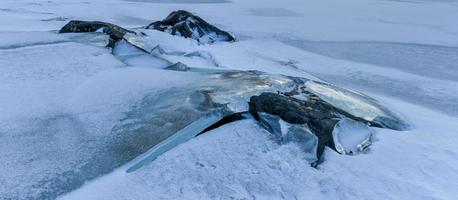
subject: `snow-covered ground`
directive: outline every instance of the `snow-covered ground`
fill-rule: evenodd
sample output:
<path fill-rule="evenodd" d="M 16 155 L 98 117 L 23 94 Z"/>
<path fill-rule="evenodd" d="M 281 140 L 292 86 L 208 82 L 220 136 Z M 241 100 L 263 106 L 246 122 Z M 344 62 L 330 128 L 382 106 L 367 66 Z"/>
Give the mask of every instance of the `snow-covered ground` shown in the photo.
<path fill-rule="evenodd" d="M 59 196 L 63 199 L 455 199 L 458 186 L 458 25 L 458 1 L 415 0 L 407 1 L 383 0 L 231 0 L 17 0 L 1 0 L 0 8 L 0 199 L 51 199 Z M 195 49 L 211 53 L 212 62 L 196 59 L 179 60 L 193 67 L 252 70 L 318 79 L 363 92 L 375 98 L 412 124 L 412 130 L 402 132 L 375 128 L 376 140 L 366 153 L 355 156 L 346 156 L 327 149 L 324 156 L 325 161 L 315 169 L 309 166 L 296 145 L 278 145 L 251 119 L 235 122 L 206 133 L 167 152 L 148 165 L 131 173 L 125 173 L 124 166 L 112 171 L 103 167 L 117 161 L 115 150 L 106 149 L 113 138 L 109 134 L 113 127 L 144 97 L 165 89 L 184 84 L 196 78 L 183 73 L 160 70 L 157 66 L 144 63 L 149 60 L 133 60 L 128 67 L 103 46 L 107 38 L 101 34 L 57 34 L 57 30 L 72 19 L 108 21 L 128 28 L 141 27 L 167 16 L 170 12 L 179 9 L 189 10 L 221 28 L 230 32 L 237 38 L 237 42 L 200 46 L 184 39 L 158 36 L 159 42 L 180 50 Z M 87 168 L 96 168 L 96 174 L 84 174 Z"/>

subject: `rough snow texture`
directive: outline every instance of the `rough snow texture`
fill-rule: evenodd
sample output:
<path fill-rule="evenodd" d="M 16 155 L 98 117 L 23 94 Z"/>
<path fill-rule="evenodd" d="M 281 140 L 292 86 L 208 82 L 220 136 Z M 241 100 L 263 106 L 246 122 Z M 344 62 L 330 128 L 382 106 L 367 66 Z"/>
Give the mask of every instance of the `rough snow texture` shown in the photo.
<path fill-rule="evenodd" d="M 88 184 L 87 190 L 80 190 L 61 199 L 148 199 L 152 197 L 160 199 L 227 199 L 262 198 L 276 199 L 300 197 L 304 198 L 315 194 L 308 192 L 319 186 L 311 181 L 319 175 L 312 175 L 316 169 L 310 167 L 308 163 L 301 158 L 302 154 L 298 147 L 293 144 L 280 146 L 268 138 L 268 133 L 258 126 L 250 119 L 226 125 L 219 129 L 207 133 L 171 151 L 165 156 L 161 156 L 153 163 L 148 166 L 129 174 L 119 171 L 113 173 L 95 182 Z"/>
<path fill-rule="evenodd" d="M 442 122 L 430 122 L 430 116 L 447 121 L 449 127 L 454 119 L 442 116 L 438 113 L 427 110 L 420 110 L 408 115 L 421 124 L 415 131 L 403 133 L 384 129 L 377 130 L 378 140 L 368 153 L 355 156 L 343 156 L 329 149 L 325 153 L 326 162 L 322 163 L 318 169 L 311 168 L 304 159 L 302 151 L 293 143 L 285 146 L 279 146 L 269 138 L 267 132 L 249 120 L 233 123 L 207 133 L 164 154 L 149 166 L 128 174 L 122 169 L 86 185 L 81 189 L 67 195 L 61 199 L 148 199 L 152 196 L 167 199 L 211 199 L 215 198 L 262 199 L 387 199 L 453 199 L 455 189 L 458 185 L 451 177 L 456 177 L 456 154 L 454 150 L 444 149 L 442 145 L 452 145 L 458 141 L 453 136 L 457 129 L 442 128 Z M 397 109 L 402 107 L 417 110 L 422 108 L 399 102 L 391 102 L 398 104 Z M 438 139 L 435 135 L 430 134 L 429 128 L 433 128 L 438 132 L 443 133 L 445 138 Z"/>
<path fill-rule="evenodd" d="M 458 128 L 458 92 L 456 72 L 456 50 L 458 46 L 458 4 L 454 1 L 418 0 L 414 1 L 310 0 L 264 0 L 262 5 L 253 0 L 212 1 L 206 0 L 91 0 L 55 0 L 5 0 L 0 2 L 0 159 L 0 199 L 36 199 L 40 191 L 46 190 L 47 185 L 33 184 L 29 180 L 39 180 L 59 173 L 65 166 L 56 165 L 54 161 L 68 158 L 68 153 L 55 156 L 56 149 L 85 156 L 85 149 L 73 142 L 87 139 L 86 135 L 79 135 L 85 128 L 103 135 L 129 110 L 129 106 L 146 95 L 153 85 L 160 88 L 172 83 L 152 78 L 149 73 L 160 73 L 148 66 L 117 69 L 113 68 L 126 66 L 105 50 L 106 38 L 90 35 L 58 35 L 53 33 L 72 19 L 106 21 L 128 28 L 143 26 L 155 20 L 160 20 L 174 10 L 186 9 L 203 17 L 225 30 L 231 30 L 240 41 L 233 43 L 218 43 L 211 45 L 201 45 L 200 54 L 214 59 L 210 62 L 195 56 L 174 60 L 192 67 L 250 69 L 295 76 L 320 79 L 368 94 L 405 117 L 415 127 L 407 132 L 376 129 L 376 140 L 367 153 L 356 156 L 344 156 L 328 150 L 324 153 L 326 161 L 316 170 L 307 166 L 296 147 L 277 146 L 271 142 L 265 132 L 249 121 L 228 125 L 181 146 L 164 155 L 137 173 L 125 174 L 118 171 L 87 184 L 67 197 L 75 199 L 138 199 L 164 198 L 203 199 L 219 198 L 275 199 L 317 199 L 455 199 L 458 186 Z M 91 37 L 96 46 L 66 41 L 71 40 L 84 41 Z M 76 119 L 66 114 L 67 109 L 82 114 Z"/>

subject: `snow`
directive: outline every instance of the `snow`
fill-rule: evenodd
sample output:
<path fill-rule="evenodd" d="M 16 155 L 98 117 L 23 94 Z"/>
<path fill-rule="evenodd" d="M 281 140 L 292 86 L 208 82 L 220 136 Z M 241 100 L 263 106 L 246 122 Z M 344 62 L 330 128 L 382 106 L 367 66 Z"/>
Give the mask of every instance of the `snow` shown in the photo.
<path fill-rule="evenodd" d="M 371 147 L 368 152 L 354 156 L 341 155 L 327 148 L 324 161 L 317 169 L 312 168 L 302 159 L 303 153 L 295 144 L 280 146 L 268 138 L 268 133 L 249 120 L 233 123 L 207 133 L 180 146 L 164 154 L 151 164 L 133 173 L 126 173 L 120 170 L 89 183 L 81 189 L 64 196 L 60 199 L 150 199 L 151 197 L 167 199 L 188 199 L 239 198 L 282 199 L 400 199 L 454 199 L 454 192 L 458 184 L 455 180 L 457 167 L 456 150 L 443 147 L 455 145 L 458 141 L 454 136 L 458 129 L 453 126 L 457 119 L 404 102 L 389 101 L 396 104 L 395 108 L 409 108 L 412 112 L 408 115 L 418 123 L 415 130 L 404 132 L 381 129 L 376 130 L 377 141 Z M 431 129 L 436 131 L 431 135 Z"/>
<path fill-rule="evenodd" d="M 5 49 L 11 49 L 35 45 L 41 45 L 58 43 L 68 41 L 66 38 L 60 35 L 50 32 L 32 31 L 28 32 L 12 31 L 0 31 L 0 38 L 9 38 L 6 40 L 0 40 L 0 49 L 4 50 Z"/>
<path fill-rule="evenodd" d="M 212 131 L 192 140 L 169 152 L 167 157 L 161 156 L 153 163 L 132 173 L 127 174 L 122 171 L 117 171 L 90 184 L 87 191 L 79 190 L 60 199 L 149 199 L 153 196 L 160 199 L 210 199 L 219 198 L 228 199 L 232 198 L 239 199 L 256 197 L 261 198 L 293 198 L 298 191 L 304 197 L 318 193 L 314 188 L 318 187 L 317 183 L 309 184 L 314 177 L 309 175 L 315 170 L 302 160 L 300 151 L 297 146 L 292 145 L 280 146 L 268 138 L 268 133 L 258 126 L 251 119 L 229 124 L 217 131 Z M 299 184 L 299 180 L 309 180 Z"/>
<path fill-rule="evenodd" d="M 1 58 L 0 63 L 1 82 L 0 91 L 1 96 L 0 100 L 0 104 L 9 106 L 1 106 L 0 111 L 7 114 L 1 115 L 0 119 L 3 122 L 8 119 L 24 116 L 31 117 L 35 115 L 40 115 L 61 109 L 65 103 L 66 98 L 70 96 L 73 89 L 83 82 L 86 78 L 99 72 L 105 70 L 121 65 L 121 63 L 112 57 L 108 50 L 97 48 L 92 46 L 68 42 L 55 44 L 43 45 L 2 50 L 0 53 Z M 49 57 L 53 59 L 36 59 Z"/>
<path fill-rule="evenodd" d="M 53 199 L 60 195 L 62 199 L 337 199 L 455 199 L 458 181 L 458 117 L 457 55 L 458 41 L 458 5 L 456 1 L 320 0 L 263 0 L 262 5 L 256 0 L 209 1 L 205 0 L 53 0 L 2 0 L 0 4 L 0 159 L 0 199 Z M 280 145 L 254 121 L 249 119 L 225 125 L 179 145 L 133 172 L 125 173 L 129 165 L 121 159 L 126 155 L 107 147 L 111 141 L 126 141 L 133 139 L 121 133 L 110 135 L 112 129 L 121 122 L 129 123 L 126 113 L 134 113 L 142 101 L 171 88 L 185 86 L 200 79 L 181 72 L 161 70 L 169 64 L 141 52 L 134 52 L 126 46 L 114 55 L 104 47 L 107 37 L 100 33 L 82 34 L 56 34 L 57 30 L 71 19 L 107 21 L 128 28 L 138 28 L 166 17 L 171 11 L 187 9 L 220 28 L 228 31 L 239 40 L 234 43 L 218 43 L 211 45 L 197 45 L 193 41 L 151 30 L 143 30 L 152 37 L 151 46 L 160 45 L 164 50 L 185 52 L 192 56 L 158 55 L 162 58 L 204 70 L 253 70 L 321 80 L 371 96 L 412 125 L 412 129 L 404 131 L 373 128 L 372 146 L 355 156 L 342 155 L 326 148 L 323 162 L 316 169 L 310 167 L 301 148 L 294 143 Z M 222 93 L 220 101 L 233 101 L 224 98 L 227 94 Z"/>
<path fill-rule="evenodd" d="M 338 59 L 383 66 L 402 70 L 402 71 L 427 77 L 457 81 L 458 74 L 456 64 L 458 61 L 458 48 L 454 47 L 434 45 L 410 44 L 412 43 L 368 42 L 318 42 L 298 40 L 290 40 L 285 42 L 293 46 L 315 53 Z"/>
<path fill-rule="evenodd" d="M 0 191 L 1 198 L 33 197 L 45 190 L 48 185 L 36 185 L 45 178 L 53 178 L 53 175 L 61 173 L 62 169 L 74 168 L 85 154 L 77 148 L 78 140 L 83 139 L 84 135 L 79 134 L 84 128 L 80 126 L 78 119 L 68 111 L 66 104 L 73 92 L 86 78 L 94 75 L 101 71 L 107 70 L 122 64 L 112 57 L 107 50 L 76 43 L 61 43 L 2 50 L 0 54 L 1 77 L 0 82 L 0 127 L 0 156 L 4 160 L 0 166 L 0 180 L 7 181 Z M 72 149 L 76 150 L 73 157 L 66 157 Z M 51 58 L 49 59 L 36 59 L 38 58 Z"/>

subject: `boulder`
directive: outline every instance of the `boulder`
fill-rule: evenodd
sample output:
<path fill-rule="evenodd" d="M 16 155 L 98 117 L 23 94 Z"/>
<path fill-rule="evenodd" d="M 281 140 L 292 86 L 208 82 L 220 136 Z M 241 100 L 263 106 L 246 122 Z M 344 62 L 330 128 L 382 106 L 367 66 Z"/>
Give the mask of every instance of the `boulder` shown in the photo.
<path fill-rule="evenodd" d="M 353 154 L 363 150 L 369 146 L 372 134 L 368 126 L 362 121 L 357 121 L 346 116 L 334 107 L 313 94 L 308 94 L 308 99 L 301 100 L 279 93 L 271 93 L 265 92 L 258 96 L 251 97 L 249 103 L 249 111 L 255 119 L 259 121 L 261 125 L 283 143 L 294 142 L 300 145 L 306 153 L 308 161 L 314 164 L 313 156 L 316 155 L 316 162 L 320 158 L 326 146 L 342 154 Z M 315 143 L 310 133 L 316 136 L 317 140 Z M 315 155 L 312 149 L 316 149 Z"/>
<path fill-rule="evenodd" d="M 119 26 L 109 23 L 97 21 L 87 21 L 71 20 L 71 21 L 64 26 L 63 26 L 59 32 L 60 33 L 72 33 L 89 32 L 93 32 L 100 31 L 110 36 L 110 42 L 107 46 L 113 46 L 115 42 L 121 40 L 126 33 L 131 33 L 135 34 L 135 32 L 131 31 L 128 30 Z"/>
<path fill-rule="evenodd" d="M 334 149 L 335 149 L 332 137 L 332 131 L 334 126 L 338 121 L 338 116 L 333 108 L 324 102 L 318 99 L 312 99 L 309 101 L 304 101 L 279 94 L 271 93 L 263 93 L 260 95 L 251 97 L 249 103 L 249 111 L 257 120 L 261 120 L 260 113 L 265 113 L 277 116 L 282 120 L 290 124 L 297 124 L 301 125 L 306 124 L 310 129 L 319 139 L 318 144 L 317 153 L 318 159 L 321 155 L 326 145 Z"/>
<path fill-rule="evenodd" d="M 187 11 L 182 10 L 178 10 L 173 12 L 167 16 L 163 21 L 157 21 L 152 23 L 145 28 L 149 29 L 153 29 L 187 38 L 191 38 L 198 41 L 199 43 L 206 44 L 213 43 L 219 41 L 227 41 L 231 42 L 235 41 L 235 38 L 227 32 L 220 29 L 208 23 L 201 18 Z"/>

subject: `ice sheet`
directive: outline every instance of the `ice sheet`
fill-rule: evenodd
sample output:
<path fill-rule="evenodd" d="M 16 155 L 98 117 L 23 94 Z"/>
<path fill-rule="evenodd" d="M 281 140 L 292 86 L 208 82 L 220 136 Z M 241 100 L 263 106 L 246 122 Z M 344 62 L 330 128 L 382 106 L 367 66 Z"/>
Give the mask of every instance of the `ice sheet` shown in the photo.
<path fill-rule="evenodd" d="M 307 81 L 305 84 L 306 88 L 304 89 L 316 95 L 326 102 L 341 110 L 350 114 L 355 117 L 364 119 L 377 125 L 380 126 L 397 130 L 404 130 L 410 127 L 404 120 L 397 116 L 386 108 L 378 103 L 377 101 L 369 97 L 359 93 L 334 86 L 329 84 L 321 83 L 314 81 Z"/>

